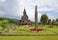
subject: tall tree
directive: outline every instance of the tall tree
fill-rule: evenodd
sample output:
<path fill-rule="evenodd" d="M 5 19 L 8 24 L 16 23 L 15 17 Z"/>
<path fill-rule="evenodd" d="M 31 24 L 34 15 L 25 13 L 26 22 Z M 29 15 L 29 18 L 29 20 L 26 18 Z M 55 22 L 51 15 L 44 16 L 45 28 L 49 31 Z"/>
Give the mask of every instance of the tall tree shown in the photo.
<path fill-rule="evenodd" d="M 47 24 L 48 20 L 48 16 L 45 14 L 42 15 L 40 20 L 42 24 Z"/>

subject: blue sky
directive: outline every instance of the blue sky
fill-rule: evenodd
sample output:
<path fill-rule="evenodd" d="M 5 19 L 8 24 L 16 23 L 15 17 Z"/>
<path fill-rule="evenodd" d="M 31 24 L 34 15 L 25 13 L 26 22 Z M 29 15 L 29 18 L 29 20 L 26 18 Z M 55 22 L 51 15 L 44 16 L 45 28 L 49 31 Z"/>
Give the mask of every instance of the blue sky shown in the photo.
<path fill-rule="evenodd" d="M 33 21 L 34 21 L 34 15 L 35 5 L 39 6 L 38 7 L 38 22 L 42 14 L 47 14 L 49 18 L 50 19 L 54 19 L 58 18 L 58 0 L 0 0 L 0 17 L 6 17 L 10 18 L 21 19 L 22 14 L 23 16 L 23 12 L 24 8 L 25 8 L 27 12 L 27 16 L 28 15 L 30 20 Z"/>

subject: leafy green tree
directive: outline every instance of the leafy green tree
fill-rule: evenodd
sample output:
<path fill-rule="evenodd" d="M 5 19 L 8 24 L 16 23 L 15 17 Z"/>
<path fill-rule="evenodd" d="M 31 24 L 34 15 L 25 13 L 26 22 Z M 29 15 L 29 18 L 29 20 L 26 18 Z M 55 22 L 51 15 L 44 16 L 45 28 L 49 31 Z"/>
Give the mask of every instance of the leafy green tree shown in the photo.
<path fill-rule="evenodd" d="M 56 22 L 58 22 L 58 18 L 57 17 Z"/>
<path fill-rule="evenodd" d="M 40 20 L 42 24 L 47 24 L 48 20 L 48 16 L 45 14 L 42 15 Z"/>
<path fill-rule="evenodd" d="M 52 25 L 55 25 L 56 24 L 56 20 L 53 19 L 52 21 Z"/>
<path fill-rule="evenodd" d="M 15 19 L 9 19 L 9 23 L 19 24 L 18 23 L 19 21 Z"/>
<path fill-rule="evenodd" d="M 0 26 L 3 27 L 3 31 L 8 25 L 9 21 L 5 19 L 1 21 L 0 22 Z"/>

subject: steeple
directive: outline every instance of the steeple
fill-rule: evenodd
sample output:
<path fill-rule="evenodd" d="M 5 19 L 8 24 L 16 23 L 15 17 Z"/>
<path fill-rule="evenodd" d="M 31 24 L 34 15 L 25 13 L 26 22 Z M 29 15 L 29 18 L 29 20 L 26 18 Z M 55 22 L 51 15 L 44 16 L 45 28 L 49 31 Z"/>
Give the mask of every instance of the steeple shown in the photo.
<path fill-rule="evenodd" d="M 26 15 L 26 10 L 24 9 L 23 15 Z"/>
<path fill-rule="evenodd" d="M 28 20 L 28 17 L 26 13 L 26 12 L 25 8 L 23 12 L 22 20 Z"/>

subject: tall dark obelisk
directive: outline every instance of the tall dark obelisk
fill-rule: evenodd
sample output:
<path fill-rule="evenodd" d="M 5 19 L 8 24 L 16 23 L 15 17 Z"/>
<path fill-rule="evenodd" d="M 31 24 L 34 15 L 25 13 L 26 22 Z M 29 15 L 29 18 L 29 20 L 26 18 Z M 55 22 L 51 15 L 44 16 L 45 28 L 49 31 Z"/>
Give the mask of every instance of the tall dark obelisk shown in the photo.
<path fill-rule="evenodd" d="M 38 19 L 37 8 L 37 4 L 35 7 L 35 28 L 38 28 Z"/>

